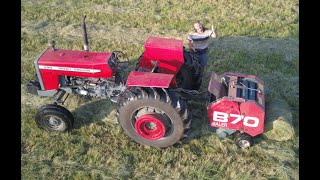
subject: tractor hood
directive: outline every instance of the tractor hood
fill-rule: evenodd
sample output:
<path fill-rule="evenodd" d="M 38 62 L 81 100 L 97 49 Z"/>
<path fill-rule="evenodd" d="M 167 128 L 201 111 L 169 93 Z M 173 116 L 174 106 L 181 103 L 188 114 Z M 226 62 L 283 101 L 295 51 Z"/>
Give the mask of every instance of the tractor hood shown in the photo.
<path fill-rule="evenodd" d="M 98 64 L 106 64 L 108 59 L 109 58 L 111 53 L 99 53 L 95 52 L 77 51 L 69 50 L 57 49 L 54 51 L 48 48 L 42 55 L 39 59 L 38 64 L 45 65 L 63 65 L 73 67 L 84 66 L 94 66 Z"/>
<path fill-rule="evenodd" d="M 38 75 L 38 79 L 42 79 L 44 85 L 43 89 L 47 90 L 54 89 L 58 89 L 58 80 L 59 76 L 74 76 L 81 77 L 104 78 L 109 78 L 113 76 L 113 72 L 108 63 L 111 53 L 92 52 L 68 50 L 58 49 L 53 50 L 47 47 L 39 57 L 35 59 L 34 63 Z"/>

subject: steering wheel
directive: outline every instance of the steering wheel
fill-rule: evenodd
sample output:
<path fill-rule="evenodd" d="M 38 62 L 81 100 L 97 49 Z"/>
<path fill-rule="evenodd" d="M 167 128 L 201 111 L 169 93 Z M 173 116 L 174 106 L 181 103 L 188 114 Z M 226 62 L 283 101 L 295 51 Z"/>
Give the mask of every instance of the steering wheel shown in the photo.
<path fill-rule="evenodd" d="M 128 67 L 129 66 L 129 62 L 130 60 L 128 56 L 126 55 L 128 54 L 126 54 L 121 51 L 113 51 L 113 53 L 114 53 L 116 60 L 117 58 L 116 63 L 120 68 L 124 69 Z"/>

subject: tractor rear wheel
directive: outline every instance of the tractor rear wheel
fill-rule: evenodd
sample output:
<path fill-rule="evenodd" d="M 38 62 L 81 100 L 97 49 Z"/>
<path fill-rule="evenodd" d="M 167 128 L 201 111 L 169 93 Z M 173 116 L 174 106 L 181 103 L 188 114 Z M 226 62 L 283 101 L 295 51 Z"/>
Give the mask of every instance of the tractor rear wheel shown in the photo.
<path fill-rule="evenodd" d="M 48 131 L 64 132 L 69 130 L 73 127 L 74 119 L 70 111 L 69 111 L 65 108 L 61 106 L 53 104 L 49 104 L 41 107 L 39 109 L 35 117 L 36 122 L 39 128 L 42 128 Z"/>
<path fill-rule="evenodd" d="M 151 88 L 133 87 L 126 90 L 120 97 L 118 112 L 119 113 L 118 120 L 124 132 L 137 143 L 144 145 L 158 147 L 167 147 L 179 142 L 186 137 L 190 129 L 191 123 L 187 106 L 187 101 L 181 99 L 174 93 L 162 88 Z"/>
<path fill-rule="evenodd" d="M 193 89 L 193 82 L 192 69 L 188 69 L 187 66 L 183 65 L 180 69 L 176 76 L 177 86 L 178 87 L 184 89 L 189 89 L 189 90 Z"/>

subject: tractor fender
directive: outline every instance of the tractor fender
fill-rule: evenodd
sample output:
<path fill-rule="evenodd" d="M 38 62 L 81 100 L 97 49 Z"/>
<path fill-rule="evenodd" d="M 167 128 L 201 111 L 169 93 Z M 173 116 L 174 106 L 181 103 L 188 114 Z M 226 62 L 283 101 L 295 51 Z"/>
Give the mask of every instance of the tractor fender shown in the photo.
<path fill-rule="evenodd" d="M 131 71 L 127 79 L 126 84 L 127 87 L 137 86 L 142 87 L 151 87 L 164 88 L 168 88 L 174 76 L 173 74 L 155 73 L 147 72 Z"/>

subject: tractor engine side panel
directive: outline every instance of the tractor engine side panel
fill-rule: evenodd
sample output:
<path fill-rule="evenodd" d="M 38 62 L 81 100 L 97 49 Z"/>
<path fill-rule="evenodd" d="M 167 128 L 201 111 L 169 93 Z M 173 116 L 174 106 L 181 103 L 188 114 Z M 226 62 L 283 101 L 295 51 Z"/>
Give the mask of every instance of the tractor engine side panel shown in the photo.
<path fill-rule="evenodd" d="M 80 77 L 103 78 L 109 78 L 113 76 L 112 70 L 109 66 L 107 61 L 110 56 L 110 53 L 99 53 L 80 51 L 63 50 L 59 49 L 52 51 L 51 49 L 47 49 L 44 53 L 39 59 L 37 64 L 39 69 L 43 85 L 44 85 L 44 90 L 58 89 L 59 81 L 58 82 L 59 76 L 71 76 Z"/>
<path fill-rule="evenodd" d="M 163 38 L 153 37 L 149 37 L 146 42 L 145 45 L 145 51 L 142 56 L 139 63 L 139 67 L 143 67 L 151 70 L 154 66 L 151 61 L 151 60 L 156 61 L 158 61 L 158 66 L 160 69 L 160 73 L 171 74 L 177 74 L 184 62 L 183 51 L 183 42 L 182 40 Z"/>

